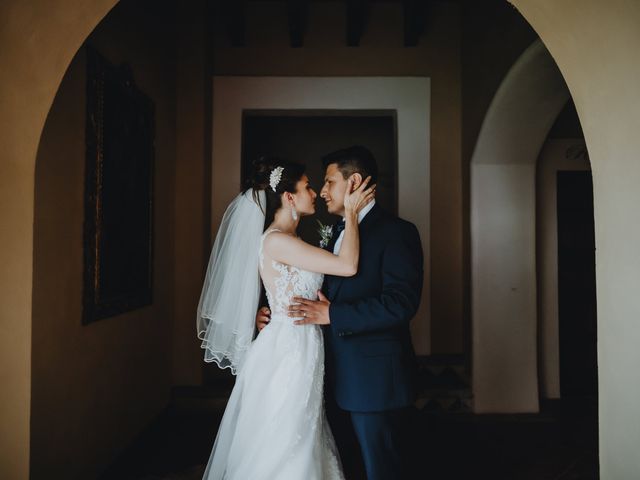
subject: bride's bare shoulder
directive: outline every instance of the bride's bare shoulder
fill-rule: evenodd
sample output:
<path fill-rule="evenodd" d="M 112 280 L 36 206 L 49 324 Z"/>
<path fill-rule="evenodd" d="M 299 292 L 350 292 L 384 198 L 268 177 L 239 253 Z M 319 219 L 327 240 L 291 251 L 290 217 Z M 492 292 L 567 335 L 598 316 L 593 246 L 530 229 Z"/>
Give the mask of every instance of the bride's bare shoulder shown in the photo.
<path fill-rule="evenodd" d="M 290 247 L 300 241 L 299 238 L 287 233 L 276 230 L 268 231 L 264 239 L 263 248 L 267 253 L 275 251 L 282 251 L 282 250 Z"/>

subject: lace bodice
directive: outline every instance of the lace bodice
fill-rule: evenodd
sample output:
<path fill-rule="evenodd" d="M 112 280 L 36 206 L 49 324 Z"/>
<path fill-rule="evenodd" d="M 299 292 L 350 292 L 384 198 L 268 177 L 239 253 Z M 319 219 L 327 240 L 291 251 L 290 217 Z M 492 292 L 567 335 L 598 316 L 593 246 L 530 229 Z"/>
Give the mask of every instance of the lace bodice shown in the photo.
<path fill-rule="evenodd" d="M 297 296 L 309 299 L 317 299 L 317 292 L 322 286 L 324 275 L 320 273 L 310 272 L 294 266 L 281 263 L 273 259 L 263 252 L 263 242 L 267 235 L 280 230 L 276 229 L 270 229 L 265 232 L 261 239 L 259 253 L 260 273 L 266 292 L 272 319 L 277 318 L 293 320 L 287 317 L 287 310 L 293 297 Z"/>

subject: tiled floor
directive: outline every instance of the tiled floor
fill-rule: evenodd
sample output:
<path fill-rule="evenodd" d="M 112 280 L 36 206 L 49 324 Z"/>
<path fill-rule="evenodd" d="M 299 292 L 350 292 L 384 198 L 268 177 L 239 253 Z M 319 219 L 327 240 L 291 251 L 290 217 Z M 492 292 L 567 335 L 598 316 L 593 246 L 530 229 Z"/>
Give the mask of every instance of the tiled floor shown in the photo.
<path fill-rule="evenodd" d="M 597 478 L 597 409 L 594 401 L 581 400 L 545 406 L 543 413 L 536 415 L 475 415 L 467 413 L 432 412 L 425 409 L 418 412 L 417 435 L 413 442 L 416 449 L 414 457 L 419 459 L 415 478 L 426 479 L 580 480 Z M 220 417 L 221 412 L 183 407 L 167 410 L 112 467 L 104 476 L 103 480 L 183 480 L 200 479 L 207 461 Z M 353 480 L 364 478 L 361 471 L 349 477 Z"/>

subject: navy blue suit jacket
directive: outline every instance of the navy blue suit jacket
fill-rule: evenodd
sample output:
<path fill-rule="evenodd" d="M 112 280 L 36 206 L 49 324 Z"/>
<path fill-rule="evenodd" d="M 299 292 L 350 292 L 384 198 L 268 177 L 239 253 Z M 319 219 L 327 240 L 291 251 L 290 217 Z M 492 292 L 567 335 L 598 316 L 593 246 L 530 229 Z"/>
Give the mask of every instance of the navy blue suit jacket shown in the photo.
<path fill-rule="evenodd" d="M 408 406 L 414 402 L 415 357 L 410 336 L 409 324 L 418 309 L 423 285 L 423 254 L 418 232 L 415 225 L 387 213 L 377 203 L 360 223 L 360 253 L 358 273 L 352 277 L 325 276 L 324 291 L 330 302 L 330 324 L 324 330 L 327 371 L 327 393 L 335 395 L 338 406 L 345 410 L 359 412 L 384 411 Z M 336 238 L 327 247 L 332 250 Z"/>

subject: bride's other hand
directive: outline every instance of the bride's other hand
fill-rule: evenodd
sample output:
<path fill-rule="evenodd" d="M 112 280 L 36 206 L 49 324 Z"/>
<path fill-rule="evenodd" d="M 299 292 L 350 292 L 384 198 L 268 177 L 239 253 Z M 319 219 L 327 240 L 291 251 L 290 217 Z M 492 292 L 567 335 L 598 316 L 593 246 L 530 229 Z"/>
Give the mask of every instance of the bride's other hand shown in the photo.
<path fill-rule="evenodd" d="M 257 311 L 255 323 L 259 332 L 270 322 L 270 314 L 271 314 L 270 310 L 267 306 L 263 306 Z"/>
<path fill-rule="evenodd" d="M 353 214 L 357 215 L 375 196 L 376 183 L 367 189 L 367 186 L 371 180 L 371 176 L 367 177 L 355 190 L 353 189 L 355 174 L 347 180 L 347 187 L 344 198 L 345 212 L 347 214 Z"/>

